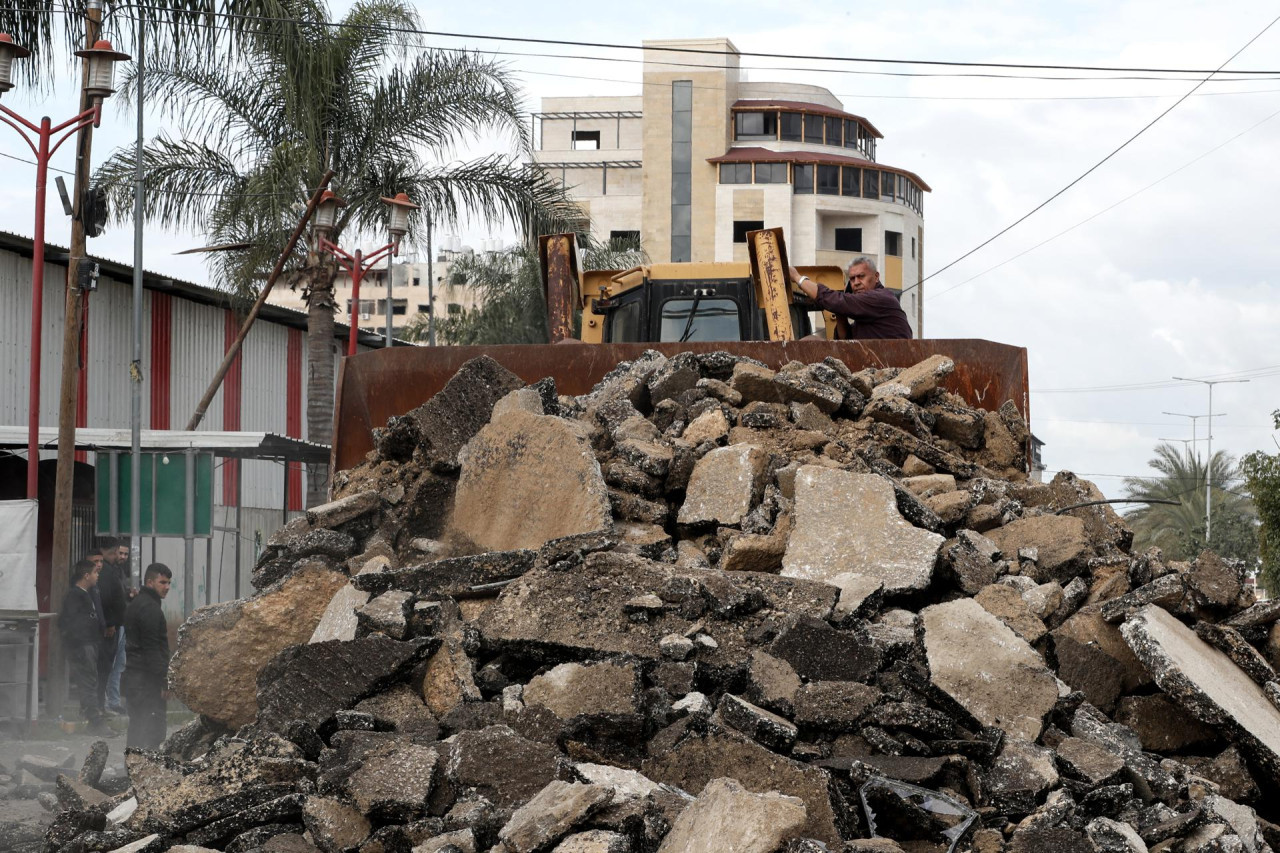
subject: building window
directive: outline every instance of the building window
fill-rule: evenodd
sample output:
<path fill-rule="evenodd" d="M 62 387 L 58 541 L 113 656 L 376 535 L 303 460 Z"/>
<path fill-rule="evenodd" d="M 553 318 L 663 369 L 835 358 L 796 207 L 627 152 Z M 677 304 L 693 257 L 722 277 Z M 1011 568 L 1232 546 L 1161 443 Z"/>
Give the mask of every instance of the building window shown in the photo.
<path fill-rule="evenodd" d="M 811 164 L 794 164 L 794 194 L 813 194 L 814 190 L 814 166 Z"/>
<path fill-rule="evenodd" d="M 691 80 L 672 81 L 671 190 L 670 262 L 687 262 L 691 260 L 691 181 L 692 163 L 693 85 Z"/>
<path fill-rule="evenodd" d="M 841 167 L 842 195 L 856 197 L 860 196 L 861 170 L 856 167 L 846 167 Z"/>
<path fill-rule="evenodd" d="M 840 174 L 839 167 L 834 165 L 818 165 L 816 170 L 817 176 L 817 194 L 840 195 Z"/>
<path fill-rule="evenodd" d="M 889 256 L 901 257 L 902 253 L 901 249 L 902 237 L 901 232 L 885 231 L 885 254 Z"/>
<path fill-rule="evenodd" d="M 632 249 L 638 249 L 640 244 L 640 232 L 636 230 L 610 230 L 610 247 L 615 250 L 621 251 Z"/>
<path fill-rule="evenodd" d="M 879 195 L 879 172 L 871 169 L 865 169 L 863 172 L 863 197 L 871 199 L 878 199 Z"/>
<path fill-rule="evenodd" d="M 735 116 L 735 138 L 739 140 L 772 140 L 777 138 L 777 113 L 771 112 L 737 112 Z"/>
<path fill-rule="evenodd" d="M 375 304 L 374 300 L 365 300 L 361 299 L 359 306 L 359 312 L 366 315 L 374 313 L 375 308 Z M 346 302 L 346 313 L 349 315 L 352 309 L 352 302 L 349 298 Z"/>
<path fill-rule="evenodd" d="M 842 142 L 841 136 L 842 124 L 842 120 L 837 117 L 825 117 L 825 123 L 826 145 L 840 146 Z"/>
<path fill-rule="evenodd" d="M 447 303 L 447 313 L 450 315 L 457 315 L 462 313 L 462 307 L 460 303 Z"/>
<path fill-rule="evenodd" d="M 916 258 L 916 250 L 917 238 L 913 236 L 911 239 L 911 258 L 914 259 Z"/>
<path fill-rule="evenodd" d="M 761 184 L 772 183 L 784 184 L 788 182 L 788 165 L 784 163 L 756 163 L 755 168 L 755 183 Z"/>
<path fill-rule="evenodd" d="M 780 138 L 784 141 L 798 141 L 802 140 L 803 115 L 799 113 L 784 112 L 780 114 L 779 126 L 780 128 Z"/>
<path fill-rule="evenodd" d="M 432 314 L 432 306 L 429 304 L 419 303 L 417 307 L 418 312 L 421 313 Z"/>
<path fill-rule="evenodd" d="M 804 142 L 809 143 L 822 144 L 824 140 L 823 137 L 824 117 L 817 115 L 805 114 L 803 123 L 804 127 Z"/>
<path fill-rule="evenodd" d="M 601 131 L 578 131 L 572 131 L 572 150 L 599 150 L 601 146 Z"/>
<path fill-rule="evenodd" d="M 747 232 L 764 229 L 764 222 L 755 220 L 735 220 L 733 223 L 733 243 L 747 243 Z"/>
<path fill-rule="evenodd" d="M 881 177 L 881 201 L 893 202 L 895 197 L 894 195 L 895 177 L 892 173 L 884 173 Z"/>
<path fill-rule="evenodd" d="M 859 124 L 854 120 L 846 119 L 844 122 L 844 147 L 852 149 L 858 148 L 859 134 Z"/>
<path fill-rule="evenodd" d="M 752 163 L 721 163 L 720 168 L 720 184 L 749 184 L 752 180 Z"/>
<path fill-rule="evenodd" d="M 421 280 L 419 276 L 414 276 L 412 279 L 412 286 L 417 287 L 421 285 Z"/>
<path fill-rule="evenodd" d="M 392 315 L 404 315 L 407 313 L 408 299 L 392 299 Z M 377 312 L 379 315 L 386 316 L 387 299 L 379 299 L 377 302 Z M 362 307 L 365 301 L 361 299 Z"/>
<path fill-rule="evenodd" d="M 835 251 L 862 252 L 862 228 L 835 228 Z"/>

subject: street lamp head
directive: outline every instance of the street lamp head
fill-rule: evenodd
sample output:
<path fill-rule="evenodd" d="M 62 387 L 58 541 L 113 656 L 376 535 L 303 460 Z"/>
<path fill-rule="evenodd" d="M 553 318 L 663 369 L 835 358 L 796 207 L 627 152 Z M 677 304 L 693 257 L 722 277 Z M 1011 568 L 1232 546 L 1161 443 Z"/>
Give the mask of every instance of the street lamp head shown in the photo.
<path fill-rule="evenodd" d="M 314 223 L 314 230 L 322 239 L 327 237 L 335 227 L 338 210 L 343 207 L 347 206 L 347 202 L 331 191 L 327 190 L 322 194 L 316 209 Z"/>
<path fill-rule="evenodd" d="M 13 42 L 12 37 L 6 33 L 0 33 L 0 95 L 14 87 L 12 81 L 12 65 L 14 59 L 24 58 L 30 55 L 29 50 Z"/>
<path fill-rule="evenodd" d="M 99 100 L 107 98 L 115 91 L 113 87 L 114 63 L 131 59 L 130 55 L 114 50 L 108 40 L 98 40 L 90 49 L 78 51 L 74 54 L 87 60 L 89 71 L 85 92 L 90 100 Z"/>
<path fill-rule="evenodd" d="M 397 246 L 408 229 L 408 218 L 411 211 L 419 209 L 418 205 L 413 204 L 406 193 L 401 192 L 392 198 L 385 197 L 381 198 L 382 202 L 388 205 L 390 209 L 388 229 L 391 235 L 391 242 Z"/>

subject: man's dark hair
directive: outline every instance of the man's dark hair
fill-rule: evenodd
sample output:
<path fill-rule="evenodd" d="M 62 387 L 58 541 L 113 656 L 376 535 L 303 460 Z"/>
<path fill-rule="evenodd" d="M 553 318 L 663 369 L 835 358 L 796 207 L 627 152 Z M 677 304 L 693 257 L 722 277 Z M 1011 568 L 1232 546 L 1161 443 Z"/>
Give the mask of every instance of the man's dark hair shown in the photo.
<path fill-rule="evenodd" d="M 86 553 L 86 558 L 97 555 L 101 557 L 105 548 L 100 544 L 90 547 Z"/>
<path fill-rule="evenodd" d="M 172 572 L 168 566 L 162 563 L 157 562 L 149 565 L 145 571 L 144 580 L 144 584 L 160 576 L 172 579 Z"/>
<path fill-rule="evenodd" d="M 76 562 L 70 570 L 69 579 L 71 585 L 76 585 L 82 578 L 91 573 L 94 569 L 94 564 L 88 560 L 81 560 Z"/>

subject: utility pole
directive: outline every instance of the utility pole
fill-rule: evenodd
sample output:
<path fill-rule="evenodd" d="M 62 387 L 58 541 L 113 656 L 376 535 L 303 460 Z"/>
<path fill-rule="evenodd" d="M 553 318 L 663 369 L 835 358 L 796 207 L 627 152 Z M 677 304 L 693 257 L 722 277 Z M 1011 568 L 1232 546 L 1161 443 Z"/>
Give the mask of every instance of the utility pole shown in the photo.
<path fill-rule="evenodd" d="M 137 98 L 134 203 L 134 248 L 132 294 L 130 389 L 131 430 L 130 543 L 131 562 L 137 573 L 135 587 L 141 589 L 143 585 L 143 572 L 141 548 L 141 438 L 142 416 L 142 368 L 143 278 L 144 260 L 143 231 L 145 179 L 143 167 L 144 127 L 145 17 L 139 15 L 136 69 Z"/>
<path fill-rule="evenodd" d="M 1195 382 L 1207 385 L 1209 390 L 1208 423 L 1205 496 L 1206 547 L 1211 539 L 1211 491 L 1212 469 L 1212 424 L 1214 415 L 1213 410 L 1213 386 L 1217 384 L 1224 384 L 1247 383 L 1249 379 L 1227 380 L 1209 380 L 1185 378 L 1175 376 L 1174 379 L 1180 381 Z"/>
<path fill-rule="evenodd" d="M 67 586 L 67 578 L 71 563 L 72 507 L 74 479 L 75 434 L 81 341 L 82 305 L 81 292 L 78 287 L 81 264 L 86 254 L 86 235 L 81 206 L 88 185 L 92 142 L 92 125 L 80 130 L 77 142 L 69 261 L 67 270 L 58 425 L 58 435 L 51 559 L 51 604 L 59 607 Z M 51 647 L 50 686 L 50 710 L 60 715 L 65 697 L 65 661 L 60 645 Z M 102 0 L 89 0 L 86 12 L 86 45 L 95 45 L 101 34 Z M 93 105 L 88 89 L 90 80 L 88 66 L 86 62 L 82 70 L 81 111 Z"/>

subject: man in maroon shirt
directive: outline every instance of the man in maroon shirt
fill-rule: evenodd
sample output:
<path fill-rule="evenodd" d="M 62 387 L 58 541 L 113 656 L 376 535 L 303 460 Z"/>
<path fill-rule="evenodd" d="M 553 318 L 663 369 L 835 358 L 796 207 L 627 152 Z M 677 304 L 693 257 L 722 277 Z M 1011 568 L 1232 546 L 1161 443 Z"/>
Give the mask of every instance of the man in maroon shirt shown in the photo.
<path fill-rule="evenodd" d="M 789 278 L 822 309 L 853 321 L 851 338 L 856 339 L 910 339 L 912 335 L 908 320 L 895 295 L 883 287 L 874 260 L 867 257 L 854 258 L 847 269 L 847 292 L 834 291 L 799 274 L 795 267 L 789 267 Z"/>

